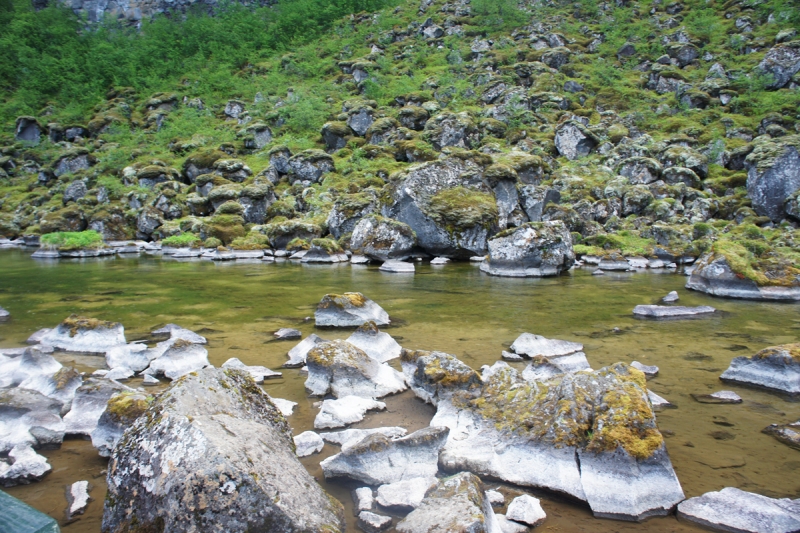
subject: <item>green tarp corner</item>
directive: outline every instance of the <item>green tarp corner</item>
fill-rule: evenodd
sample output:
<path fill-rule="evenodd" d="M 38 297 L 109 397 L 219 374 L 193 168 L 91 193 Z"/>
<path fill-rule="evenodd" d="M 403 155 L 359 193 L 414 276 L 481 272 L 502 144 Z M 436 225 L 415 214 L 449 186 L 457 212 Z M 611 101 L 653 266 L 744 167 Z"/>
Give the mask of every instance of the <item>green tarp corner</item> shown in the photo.
<path fill-rule="evenodd" d="M 60 529 L 56 520 L 0 490 L 0 533 L 59 533 Z"/>

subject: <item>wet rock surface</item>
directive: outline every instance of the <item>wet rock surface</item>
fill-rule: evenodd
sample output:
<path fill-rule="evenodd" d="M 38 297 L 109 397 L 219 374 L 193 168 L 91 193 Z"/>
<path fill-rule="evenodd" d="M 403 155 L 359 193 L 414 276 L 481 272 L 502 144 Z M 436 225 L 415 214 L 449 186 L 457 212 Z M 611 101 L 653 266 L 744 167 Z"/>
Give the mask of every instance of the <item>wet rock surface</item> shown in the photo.
<path fill-rule="evenodd" d="M 57 349 L 66 351 L 103 354 L 112 347 L 126 343 L 123 326 L 118 323 L 109 322 L 73 315 L 56 327 L 45 334 L 40 339 L 40 344 L 52 346 Z"/>
<path fill-rule="evenodd" d="M 770 498 L 731 487 L 727 487 L 717 492 L 709 492 L 701 496 L 687 499 L 678 506 L 678 517 L 691 521 L 714 530 L 760 533 L 786 533 L 800 529 L 800 502 L 796 500 Z"/>
<path fill-rule="evenodd" d="M 316 325 L 320 327 L 358 327 L 367 322 L 373 321 L 378 327 L 390 324 L 389 315 L 378 304 L 358 292 L 340 294 L 326 294 L 319 303 L 315 312 Z"/>
<path fill-rule="evenodd" d="M 670 306 L 648 305 L 637 305 L 633 311 L 634 316 L 649 318 L 679 318 L 713 314 L 717 311 L 714 307 L 707 306 L 688 307 L 682 306 Z"/>
<path fill-rule="evenodd" d="M 365 398 L 357 396 L 344 396 L 334 400 L 324 400 L 314 421 L 314 427 L 318 429 L 339 428 L 363 420 L 367 412 L 371 410 L 382 410 L 386 408 L 386 404 L 371 398 Z"/>
<path fill-rule="evenodd" d="M 734 358 L 729 366 L 719 378 L 724 381 L 738 383 L 760 387 L 793 395 L 800 395 L 800 344 L 788 344 L 766 348 L 749 357 L 745 356 Z"/>
<path fill-rule="evenodd" d="M 289 428 L 284 418 L 261 389 L 243 372 L 236 370 L 206 369 L 176 381 L 126 432 L 112 455 L 108 470 L 108 490 L 102 528 L 111 531 L 129 527 L 135 518 L 138 527 L 157 527 L 172 531 L 195 531 L 199 526 L 208 531 L 246 531 L 276 527 L 284 531 L 344 531 L 343 508 L 318 486 L 297 460 Z"/>

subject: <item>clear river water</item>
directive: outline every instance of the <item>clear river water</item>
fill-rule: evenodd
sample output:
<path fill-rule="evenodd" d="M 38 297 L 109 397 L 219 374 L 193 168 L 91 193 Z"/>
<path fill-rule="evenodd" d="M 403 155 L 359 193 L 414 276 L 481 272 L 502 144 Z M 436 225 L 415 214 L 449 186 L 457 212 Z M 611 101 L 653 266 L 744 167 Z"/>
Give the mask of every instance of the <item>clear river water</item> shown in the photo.
<path fill-rule="evenodd" d="M 800 403 L 765 391 L 722 383 L 718 378 L 733 357 L 752 354 L 766 346 L 799 341 L 800 321 L 799 305 L 718 299 L 683 289 L 686 277 L 679 273 L 635 272 L 591 276 L 592 268 L 574 270 L 556 279 L 511 279 L 486 276 L 474 264 L 418 265 L 416 275 L 381 273 L 375 266 L 313 266 L 290 262 L 268 263 L 186 262 L 150 257 L 43 262 L 31 259 L 29 251 L 0 250 L 0 304 L 11 312 L 12 320 L 0 324 L 0 347 L 20 346 L 37 329 L 54 326 L 72 313 L 123 323 L 128 341 L 145 338 L 155 328 L 172 321 L 208 337 L 209 360 L 217 366 L 233 356 L 250 365 L 263 365 L 283 372 L 283 377 L 266 381 L 264 387 L 271 395 L 300 403 L 289 421 L 296 434 L 312 428 L 317 399 L 307 398 L 300 369 L 279 369 L 295 341 L 275 341 L 272 332 L 290 326 L 328 339 L 346 338 L 352 331 L 315 328 L 312 316 L 317 303 L 325 293 L 361 292 L 388 310 L 394 324 L 386 330 L 406 348 L 446 351 L 476 368 L 495 362 L 520 333 L 526 332 L 583 343 L 593 369 L 619 361 L 658 365 L 661 373 L 647 384 L 652 390 L 678 406 L 656 414 L 674 466 L 687 498 L 731 486 L 773 497 L 800 498 L 800 453 L 760 431 L 767 425 L 800 420 Z M 100 458 L 87 440 L 70 439 L 58 450 L 44 451 L 54 469 L 42 482 L 3 490 L 61 521 L 65 533 L 100 532 L 107 460 Z M 680 532 L 700 529 L 673 516 L 636 524 L 593 518 L 587 506 L 545 492 L 529 491 L 541 499 L 548 520 L 536 530 L 559 532 Z M 386 399 L 387 411 L 371 413 L 355 427 L 405 426 L 410 432 L 428 425 L 434 410 L 407 392 Z M 714 305 L 719 313 L 703 319 L 659 321 L 634 319 L 632 312 L 634 305 L 656 303 L 671 290 L 678 290 L 681 305 Z M 318 461 L 339 451 L 327 443 L 322 453 L 300 460 L 325 488 L 345 504 L 349 531 L 356 531 L 350 492 L 356 485 L 324 482 Z M 85 478 L 93 485 L 88 512 L 75 522 L 64 524 L 65 486 Z M 699 404 L 690 395 L 725 389 L 739 393 L 745 402 L 738 405 Z M 60 361 L 88 372 L 106 365 L 103 357 L 56 354 Z M 486 487 L 499 487 L 509 498 L 521 489 L 487 480 Z M 134 378 L 126 383 L 136 388 L 142 381 Z"/>

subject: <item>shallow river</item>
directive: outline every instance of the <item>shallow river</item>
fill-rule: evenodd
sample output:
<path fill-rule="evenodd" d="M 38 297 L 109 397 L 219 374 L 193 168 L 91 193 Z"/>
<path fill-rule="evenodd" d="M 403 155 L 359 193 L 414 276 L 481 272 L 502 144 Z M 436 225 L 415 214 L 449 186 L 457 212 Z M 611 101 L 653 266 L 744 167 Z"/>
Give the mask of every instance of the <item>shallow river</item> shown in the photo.
<path fill-rule="evenodd" d="M 657 415 L 675 469 L 688 498 L 730 485 L 774 497 L 800 497 L 800 454 L 760 431 L 770 423 L 786 423 L 800 419 L 800 404 L 766 392 L 719 382 L 718 376 L 735 356 L 750 355 L 766 346 L 797 341 L 800 333 L 799 305 L 723 300 L 684 290 L 684 275 L 650 272 L 591 275 L 591 269 L 577 270 L 556 279 L 511 279 L 488 277 L 471 264 L 419 265 L 415 276 L 381 273 L 375 266 L 311 266 L 298 264 L 183 262 L 146 257 L 126 259 L 44 262 L 32 260 L 27 252 L 0 251 L 0 304 L 12 313 L 12 321 L 0 324 L 0 347 L 20 346 L 37 329 L 54 326 L 73 313 L 124 323 L 128 341 L 146 337 L 149 331 L 170 321 L 199 332 L 209 339 L 209 360 L 217 366 L 234 356 L 246 363 L 279 369 L 295 341 L 274 341 L 271 333 L 282 327 L 292 327 L 330 339 L 347 337 L 351 331 L 316 330 L 311 319 L 317 302 L 327 292 L 361 291 L 386 309 L 396 324 L 387 329 L 404 347 L 450 352 L 475 368 L 500 360 L 500 354 L 522 331 L 583 343 L 592 368 L 635 360 L 660 367 L 660 374 L 648 386 L 679 407 Z M 68 439 L 59 450 L 44 451 L 54 469 L 41 483 L 7 489 L 9 493 L 60 520 L 65 531 L 99 533 L 107 462 L 96 454 L 89 441 Z M 696 527 L 671 517 L 653 519 L 641 525 L 593 518 L 587 506 L 534 490 L 549 518 L 537 531 L 648 532 L 697 531 Z M 410 432 L 428 425 L 434 411 L 408 392 L 386 399 L 388 411 L 369 414 L 364 421 L 351 427 L 405 426 Z M 312 428 L 316 400 L 307 398 L 300 369 L 282 369 L 283 377 L 267 381 L 263 387 L 273 396 L 300 402 L 290 422 L 296 434 Z M 670 321 L 639 321 L 630 313 L 635 305 L 655 303 L 670 290 L 678 290 L 682 305 L 712 305 L 721 312 L 710 318 Z M 93 501 L 82 519 L 64 526 L 65 485 L 84 479 L 91 481 Z M 355 486 L 324 482 L 318 462 L 339 450 L 328 443 L 322 453 L 301 459 L 311 473 L 347 507 L 348 531 L 355 531 L 350 490 Z M 692 400 L 691 393 L 707 393 L 723 389 L 734 390 L 746 400 L 741 405 L 707 405 Z M 59 355 L 60 361 L 87 371 L 104 366 L 104 357 Z M 501 487 L 508 500 L 518 489 L 489 481 L 487 487 Z M 133 379 L 126 384 L 137 387 L 141 380 Z"/>

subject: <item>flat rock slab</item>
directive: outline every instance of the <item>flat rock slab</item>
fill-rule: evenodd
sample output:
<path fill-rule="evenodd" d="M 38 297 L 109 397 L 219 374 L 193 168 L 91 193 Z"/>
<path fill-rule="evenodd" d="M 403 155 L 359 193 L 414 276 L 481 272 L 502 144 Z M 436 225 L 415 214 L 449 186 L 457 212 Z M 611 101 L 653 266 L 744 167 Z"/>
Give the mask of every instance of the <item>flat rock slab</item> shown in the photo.
<path fill-rule="evenodd" d="M 662 298 L 662 301 L 666 303 L 671 303 L 679 300 L 679 296 L 677 292 L 678 291 L 672 291 Z"/>
<path fill-rule="evenodd" d="M 650 379 L 657 376 L 659 372 L 659 367 L 654 365 L 646 365 L 641 363 L 637 361 L 633 361 L 630 366 L 637 369 L 644 373 L 647 379 Z"/>
<path fill-rule="evenodd" d="M 380 427 L 382 428 L 362 429 L 350 429 L 320 434 L 324 441 L 330 443 L 340 445 L 343 450 L 359 442 L 370 435 L 378 433 L 383 435 L 390 439 L 394 439 L 402 437 L 407 434 L 407 429 L 400 427 Z"/>
<path fill-rule="evenodd" d="M 372 489 L 369 487 L 361 487 L 354 490 L 353 493 L 354 507 L 356 512 L 367 510 L 367 511 L 372 510 L 375 502 Z"/>
<path fill-rule="evenodd" d="M 51 346 L 57 349 L 72 352 L 103 354 L 111 347 L 126 344 L 123 325 L 117 323 L 104 321 L 72 315 L 59 325 L 42 336 L 39 343 Z"/>
<path fill-rule="evenodd" d="M 529 530 L 528 526 L 512 520 L 509 520 L 506 515 L 500 514 L 495 514 L 496 518 L 499 524 L 500 529 L 500 533 L 527 533 Z"/>
<path fill-rule="evenodd" d="M 690 394 L 697 401 L 701 403 L 716 404 L 737 404 L 742 403 L 742 399 L 739 395 L 732 391 L 719 391 L 709 394 Z"/>
<path fill-rule="evenodd" d="M 37 448 L 59 446 L 63 440 L 66 427 L 60 415 L 63 407 L 62 403 L 57 400 L 47 397 L 39 392 L 29 389 L 11 388 L 9 389 L 0 389 L 0 454 L 4 454 L 19 446 L 29 446 Z"/>
<path fill-rule="evenodd" d="M 677 406 L 672 403 L 664 398 L 649 390 L 648 391 L 648 397 L 654 410 L 659 411 L 668 408 L 677 408 Z"/>
<path fill-rule="evenodd" d="M 528 333 L 522 333 L 514 342 L 510 348 L 513 352 L 530 357 L 540 356 L 545 357 L 550 357 L 567 355 L 584 350 L 582 344 L 563 340 L 553 339 L 549 339 L 542 336 Z"/>
<path fill-rule="evenodd" d="M 157 336 L 167 335 L 172 339 L 181 339 L 194 344 L 207 344 L 207 339 L 204 337 L 192 331 L 175 324 L 170 323 L 163 327 L 151 332 L 152 335 Z"/>
<path fill-rule="evenodd" d="M 335 400 L 324 400 L 319 412 L 315 418 L 314 423 L 314 427 L 318 429 L 335 428 L 342 427 L 363 420 L 368 410 L 382 410 L 386 408 L 386 404 L 382 402 L 369 398 L 365 398 L 356 396 L 345 396 Z"/>
<path fill-rule="evenodd" d="M 84 514 L 88 506 L 90 499 L 89 492 L 91 489 L 89 482 L 84 480 L 76 482 L 68 486 L 66 494 L 68 505 L 66 511 L 67 520 L 71 520 L 78 515 Z"/>
<path fill-rule="evenodd" d="M 438 481 L 434 477 L 428 478 L 419 477 L 400 481 L 394 483 L 382 485 L 377 489 L 377 496 L 376 501 L 381 507 L 399 512 L 408 512 L 418 507 L 421 503 L 428 489 Z"/>
<path fill-rule="evenodd" d="M 270 399 L 276 407 L 281 412 L 284 417 L 288 417 L 292 415 L 294 409 L 299 403 L 284 399 L 270 397 Z"/>
<path fill-rule="evenodd" d="M 64 417 L 66 435 L 77 435 L 89 437 L 95 429 L 101 416 L 106 409 L 109 399 L 118 392 L 133 390 L 115 381 L 93 378 L 88 378 L 76 391 L 71 410 Z"/>
<path fill-rule="evenodd" d="M 264 379 L 280 377 L 283 374 L 272 370 L 263 366 L 250 366 L 246 365 L 237 358 L 231 358 L 221 365 L 222 368 L 235 368 L 247 372 L 253 378 L 256 383 L 263 383 Z"/>
<path fill-rule="evenodd" d="M 153 360 L 148 368 L 145 372 L 152 375 L 162 375 L 169 379 L 174 380 L 185 375 L 202 369 L 209 365 L 207 350 L 202 345 L 193 343 L 182 339 L 173 340 L 170 347 L 159 357 Z"/>
<path fill-rule="evenodd" d="M 415 273 L 415 264 L 397 260 L 386 260 L 378 269 L 383 272 L 396 273 Z"/>
<path fill-rule="evenodd" d="M 687 307 L 683 306 L 669 306 L 647 305 L 638 305 L 633 309 L 633 314 L 638 317 L 653 318 L 680 318 L 691 317 L 701 315 L 707 315 L 716 312 L 715 308 L 708 306 Z"/>
<path fill-rule="evenodd" d="M 578 352 L 567 355 L 547 358 L 537 357 L 522 371 L 522 377 L 527 381 L 532 381 L 543 380 L 570 372 L 574 372 L 586 370 L 591 370 L 588 360 L 583 352 Z"/>
<path fill-rule="evenodd" d="M 719 378 L 724 381 L 745 384 L 781 392 L 792 395 L 800 395 L 800 343 L 795 343 L 765 348 L 754 355 L 734 358 L 729 366 Z"/>
<path fill-rule="evenodd" d="M 438 472 L 438 462 L 439 452 L 445 444 L 449 430 L 442 427 L 429 427 L 417 431 L 405 437 L 393 440 L 381 434 L 376 433 L 368 436 L 356 444 L 335 455 L 323 460 L 320 464 L 326 479 L 344 477 L 361 481 L 369 485 L 382 485 L 415 478 L 434 478 Z"/>
<path fill-rule="evenodd" d="M 341 295 L 333 294 L 326 294 L 319 303 L 315 312 L 315 322 L 317 327 L 358 327 L 367 322 L 372 321 L 379 326 L 389 325 L 390 321 L 389 314 L 376 303 L 360 293 L 349 292 Z"/>
<path fill-rule="evenodd" d="M 799 421 L 783 425 L 776 424 L 772 424 L 764 429 L 763 433 L 771 435 L 781 442 L 800 451 L 800 421 Z"/>
<path fill-rule="evenodd" d="M 276 339 L 283 340 L 292 340 L 299 339 L 303 336 L 299 330 L 290 328 L 281 328 L 273 334 Z"/>
<path fill-rule="evenodd" d="M 774 499 L 735 488 L 728 487 L 716 492 L 709 492 L 699 497 L 687 499 L 678 506 L 678 517 L 688 520 L 718 531 L 745 533 L 788 533 L 800 530 L 800 500 Z"/>

